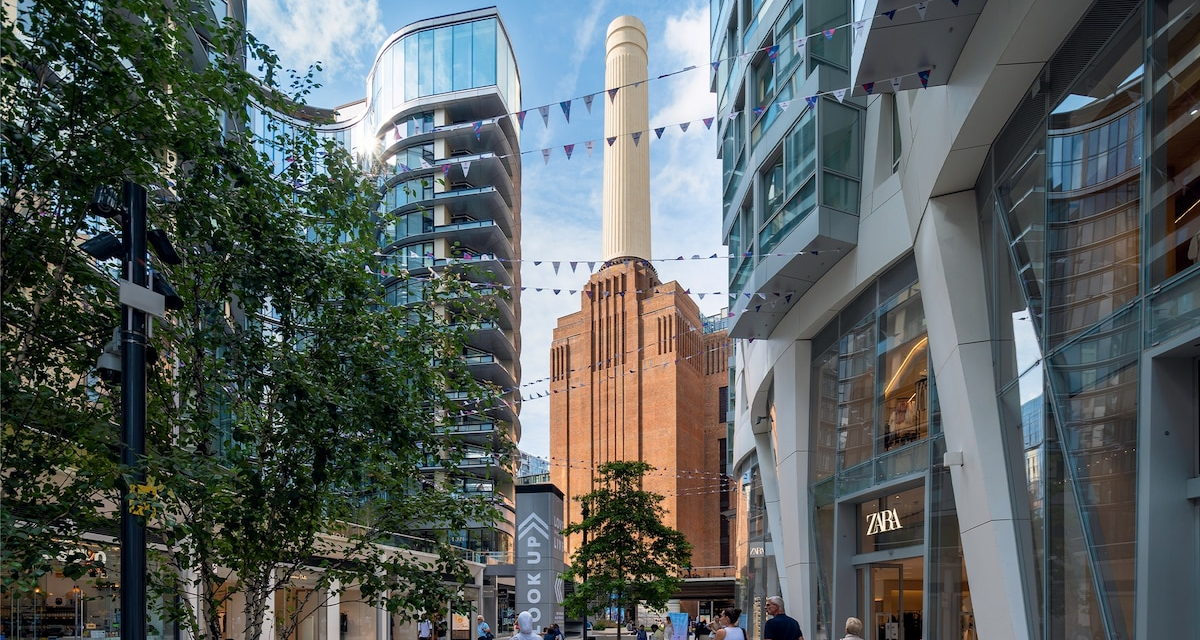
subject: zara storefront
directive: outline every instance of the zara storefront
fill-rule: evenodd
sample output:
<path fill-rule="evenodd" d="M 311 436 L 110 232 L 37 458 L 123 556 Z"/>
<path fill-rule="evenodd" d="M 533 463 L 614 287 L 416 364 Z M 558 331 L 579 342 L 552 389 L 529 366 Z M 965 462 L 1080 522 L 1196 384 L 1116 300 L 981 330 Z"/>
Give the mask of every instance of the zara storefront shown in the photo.
<path fill-rule="evenodd" d="M 759 522 L 739 522 L 739 563 L 744 570 L 738 605 L 751 615 L 742 626 L 755 630 L 765 614 L 753 604 L 778 591 L 808 638 L 841 638 L 848 615 L 863 619 L 867 640 L 1143 638 L 1194 634 L 1200 623 L 1200 165 L 1200 7 L 1193 0 L 960 2 L 976 19 L 944 85 L 864 98 L 861 118 L 862 187 L 855 242 L 771 323 L 730 322 L 737 341 L 732 477 L 747 480 L 740 493 Z M 854 20 L 907 6 L 907 2 L 853 2 Z M 770 296 L 781 280 L 750 276 L 748 290 Z"/>

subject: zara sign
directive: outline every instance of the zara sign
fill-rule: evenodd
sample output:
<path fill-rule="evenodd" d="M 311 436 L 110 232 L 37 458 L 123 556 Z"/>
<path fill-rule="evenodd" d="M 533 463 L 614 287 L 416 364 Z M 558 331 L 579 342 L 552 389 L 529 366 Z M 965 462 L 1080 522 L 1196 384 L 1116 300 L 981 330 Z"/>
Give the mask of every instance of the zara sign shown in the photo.
<path fill-rule="evenodd" d="M 896 510 L 897 509 L 894 508 L 872 513 L 866 515 L 867 528 L 866 535 L 871 536 L 903 528 Z"/>

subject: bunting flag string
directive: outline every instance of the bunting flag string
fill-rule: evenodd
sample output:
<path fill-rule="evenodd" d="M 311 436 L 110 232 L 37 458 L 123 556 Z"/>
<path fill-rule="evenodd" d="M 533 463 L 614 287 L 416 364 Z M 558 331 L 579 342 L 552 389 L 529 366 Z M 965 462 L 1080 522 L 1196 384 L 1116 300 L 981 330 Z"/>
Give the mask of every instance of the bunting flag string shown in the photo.
<path fill-rule="evenodd" d="M 829 27 L 818 32 L 799 36 L 792 41 L 796 55 L 804 56 L 809 38 L 820 37 L 831 39 L 839 31 L 848 28 L 852 29 L 856 38 L 861 38 L 866 26 L 877 18 L 885 18 L 892 22 L 898 11 L 914 10 L 924 21 L 929 0 L 882 12 L 866 18 Z M 571 104 L 576 100 L 582 100 L 590 115 L 594 97 L 606 92 L 612 102 L 621 88 L 637 87 L 646 82 L 665 79 L 701 68 L 697 65 L 691 65 L 684 68 L 657 75 L 647 80 L 640 80 L 565 100 L 556 101 L 562 110 L 565 120 L 569 125 Z M 709 67 L 715 74 L 723 63 L 735 61 L 747 62 L 760 52 L 765 52 L 771 63 L 775 63 L 780 53 L 781 44 L 771 44 L 764 47 L 725 58 L 709 61 Z M 515 112 L 499 114 L 489 119 L 494 120 L 515 115 L 522 130 L 529 108 Z M 415 128 L 421 133 L 439 132 L 457 125 L 436 126 L 426 131 L 414 120 Z M 536 107 L 548 128 L 550 102 Z M 397 122 L 394 135 L 398 141 L 404 137 Z M 928 88 L 928 71 L 922 81 L 922 88 Z M 892 81 L 893 91 L 899 91 L 899 83 Z M 961 0 L 949 0 L 956 8 Z M 853 96 L 855 87 L 846 89 Z"/>

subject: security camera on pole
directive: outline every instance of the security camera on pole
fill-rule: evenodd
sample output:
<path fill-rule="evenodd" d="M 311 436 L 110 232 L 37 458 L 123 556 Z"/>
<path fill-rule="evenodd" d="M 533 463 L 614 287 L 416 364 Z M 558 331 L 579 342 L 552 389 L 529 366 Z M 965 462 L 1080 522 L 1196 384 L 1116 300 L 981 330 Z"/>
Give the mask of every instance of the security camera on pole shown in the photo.
<path fill-rule="evenodd" d="M 124 181 L 120 203 L 109 187 L 98 187 L 90 207 L 92 213 L 105 217 L 121 216 L 123 263 L 119 290 L 122 313 L 119 335 L 121 360 L 119 371 L 112 371 L 115 364 L 111 350 L 107 346 L 98 364 L 108 379 L 122 384 L 122 465 L 131 471 L 127 482 L 122 486 L 126 494 L 121 511 L 120 536 L 121 559 L 120 564 L 122 586 L 120 598 L 122 617 L 121 636 L 123 640 L 146 640 L 147 592 L 145 511 L 135 512 L 127 496 L 146 491 L 146 472 L 140 461 L 145 453 L 146 400 L 146 367 L 150 321 L 146 314 L 162 317 L 167 309 L 182 309 L 182 301 L 160 274 L 150 275 L 147 251 L 146 189 L 132 182 Z M 83 244 L 83 250 L 99 260 L 115 258 L 118 254 L 112 235 L 106 232 Z M 152 244 L 160 260 L 168 264 L 179 264 L 181 260 L 163 232 L 155 230 Z"/>

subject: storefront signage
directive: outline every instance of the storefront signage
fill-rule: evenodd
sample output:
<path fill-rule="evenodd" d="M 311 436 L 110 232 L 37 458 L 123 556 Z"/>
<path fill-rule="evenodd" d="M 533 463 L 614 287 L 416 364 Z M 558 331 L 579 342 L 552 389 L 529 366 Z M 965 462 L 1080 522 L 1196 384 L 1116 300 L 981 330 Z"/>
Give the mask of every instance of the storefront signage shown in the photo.
<path fill-rule="evenodd" d="M 867 527 L 866 535 L 870 536 L 903 528 L 895 508 L 872 513 L 866 515 Z"/>
<path fill-rule="evenodd" d="M 749 548 L 749 557 L 764 557 L 766 554 L 766 550 L 765 545 L 760 543 L 761 544 L 751 544 Z"/>

